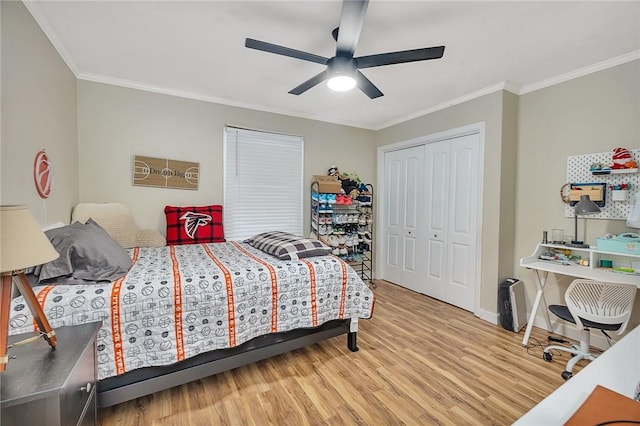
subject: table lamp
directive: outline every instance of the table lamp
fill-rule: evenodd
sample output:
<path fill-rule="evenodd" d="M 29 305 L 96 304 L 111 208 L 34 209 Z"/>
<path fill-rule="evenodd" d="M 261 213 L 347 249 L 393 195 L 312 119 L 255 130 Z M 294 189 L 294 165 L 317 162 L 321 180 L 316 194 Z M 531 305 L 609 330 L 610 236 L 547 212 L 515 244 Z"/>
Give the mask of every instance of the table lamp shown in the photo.
<path fill-rule="evenodd" d="M 585 248 L 590 247 L 582 241 L 578 241 L 578 216 L 589 215 L 598 213 L 602 210 L 592 201 L 590 199 L 589 195 L 581 195 L 580 200 L 574 207 L 574 224 L 575 240 L 571 241 L 570 247 Z"/>
<path fill-rule="evenodd" d="M 55 350 L 56 340 L 55 333 L 52 329 L 23 271 L 26 268 L 46 263 L 59 257 L 58 253 L 52 245 L 26 206 L 22 205 L 0 206 L 0 270 L 1 274 L 0 297 L 0 372 L 5 371 L 8 358 L 6 354 L 9 325 L 9 315 L 13 277 L 17 278 L 15 282 L 32 314 L 39 329 L 39 333 L 48 343 Z"/>

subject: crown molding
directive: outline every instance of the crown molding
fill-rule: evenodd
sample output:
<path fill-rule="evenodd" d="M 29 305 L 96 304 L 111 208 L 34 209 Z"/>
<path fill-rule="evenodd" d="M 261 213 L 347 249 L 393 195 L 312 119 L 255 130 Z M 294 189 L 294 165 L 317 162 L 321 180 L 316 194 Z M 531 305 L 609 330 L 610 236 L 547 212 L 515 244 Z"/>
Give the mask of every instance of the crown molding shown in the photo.
<path fill-rule="evenodd" d="M 640 50 L 632 52 L 597 63 L 563 74 L 535 83 L 523 86 L 518 94 L 521 95 L 542 89 L 593 73 L 617 66 L 629 62 L 640 59 Z"/>
<path fill-rule="evenodd" d="M 499 91 L 506 90 L 517 95 L 519 94 L 520 90 L 519 86 L 507 81 L 504 81 L 464 95 L 446 102 L 439 104 L 403 117 L 389 121 L 373 129 L 377 131 L 395 125 L 417 118 L 463 103 Z"/>
<path fill-rule="evenodd" d="M 283 115 L 341 125 L 369 130 L 374 130 L 373 127 L 354 122 L 338 120 L 331 120 L 312 114 L 306 114 L 294 111 L 266 106 L 257 104 L 241 102 L 224 98 L 205 95 L 152 85 L 144 83 L 97 74 L 81 72 L 77 75 L 77 79 L 93 82 L 134 89 L 166 95 L 184 98 L 235 107 Z"/>
<path fill-rule="evenodd" d="M 80 72 L 75 62 L 74 62 L 55 32 L 42 12 L 39 3 L 34 1 L 23 1 L 22 3 L 31 15 L 63 60 L 77 79 Z"/>

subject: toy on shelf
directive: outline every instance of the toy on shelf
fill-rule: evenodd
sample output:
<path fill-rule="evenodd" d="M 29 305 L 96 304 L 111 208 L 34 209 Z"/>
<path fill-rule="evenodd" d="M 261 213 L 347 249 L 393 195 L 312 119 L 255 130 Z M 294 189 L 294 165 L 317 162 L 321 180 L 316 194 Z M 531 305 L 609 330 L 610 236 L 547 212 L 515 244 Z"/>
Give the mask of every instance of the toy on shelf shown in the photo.
<path fill-rule="evenodd" d="M 613 150 L 612 155 L 612 159 L 611 163 L 597 162 L 592 163 L 590 167 L 590 171 L 592 175 L 602 175 L 627 173 L 636 173 L 638 170 L 638 163 L 634 160 L 631 152 L 627 148 L 618 147 Z"/>
<path fill-rule="evenodd" d="M 633 158 L 629 150 L 625 148 L 618 147 L 613 150 L 613 157 L 612 155 L 613 164 L 612 169 L 632 169 L 637 168 L 637 162 L 633 160 Z"/>

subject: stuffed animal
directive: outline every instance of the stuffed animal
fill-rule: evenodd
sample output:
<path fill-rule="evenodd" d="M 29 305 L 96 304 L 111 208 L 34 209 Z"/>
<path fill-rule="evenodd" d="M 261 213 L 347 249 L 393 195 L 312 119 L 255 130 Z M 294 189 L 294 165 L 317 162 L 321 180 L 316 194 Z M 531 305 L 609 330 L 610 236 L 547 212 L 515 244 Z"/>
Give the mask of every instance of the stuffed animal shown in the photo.
<path fill-rule="evenodd" d="M 637 167 L 637 163 L 633 159 L 631 154 L 629 150 L 625 148 L 618 147 L 613 150 L 612 161 L 613 159 L 613 164 L 612 168 L 615 169 L 633 168 Z"/>

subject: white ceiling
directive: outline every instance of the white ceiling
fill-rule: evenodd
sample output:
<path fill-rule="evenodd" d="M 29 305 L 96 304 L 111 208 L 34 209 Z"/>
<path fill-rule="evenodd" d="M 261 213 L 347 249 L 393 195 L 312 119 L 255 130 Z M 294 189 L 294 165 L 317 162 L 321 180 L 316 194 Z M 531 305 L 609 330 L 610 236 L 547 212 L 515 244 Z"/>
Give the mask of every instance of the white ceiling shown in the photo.
<path fill-rule="evenodd" d="M 640 2 L 585 1 L 555 2 L 546 1 L 476 2 L 440 1 L 373 1 L 369 5 L 356 56 L 442 45 L 447 46 L 443 59 L 364 69 L 363 73 L 385 93 L 383 97 L 372 100 L 356 89 L 345 93 L 333 92 L 322 83 L 300 96 L 287 94 L 289 90 L 321 71 L 321 65 L 245 48 L 244 39 L 249 37 L 328 57 L 334 56 L 336 47 L 330 31 L 340 23 L 341 1 L 27 1 L 27 7 L 78 78 L 115 84 L 371 129 L 379 129 L 476 96 L 503 88 L 518 93 L 524 93 L 600 69 L 640 58 Z"/>

